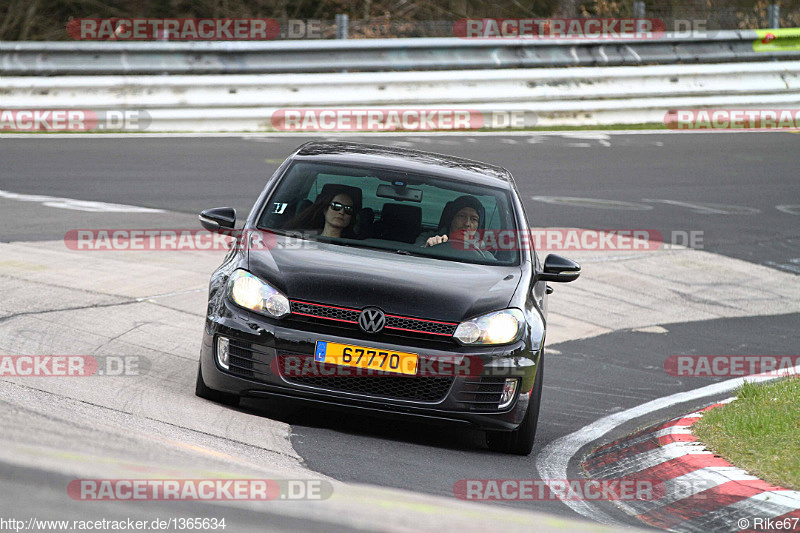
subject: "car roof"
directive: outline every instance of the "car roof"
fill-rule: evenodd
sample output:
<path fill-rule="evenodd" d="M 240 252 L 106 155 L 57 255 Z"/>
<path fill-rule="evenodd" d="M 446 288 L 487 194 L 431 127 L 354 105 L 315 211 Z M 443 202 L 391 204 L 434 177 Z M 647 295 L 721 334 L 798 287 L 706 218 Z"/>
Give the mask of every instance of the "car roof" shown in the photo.
<path fill-rule="evenodd" d="M 296 158 L 343 163 L 383 167 L 415 172 L 434 174 L 479 184 L 509 186 L 513 183 L 513 178 L 505 168 L 459 157 L 405 148 L 343 141 L 312 141 L 301 146 L 295 153 Z"/>

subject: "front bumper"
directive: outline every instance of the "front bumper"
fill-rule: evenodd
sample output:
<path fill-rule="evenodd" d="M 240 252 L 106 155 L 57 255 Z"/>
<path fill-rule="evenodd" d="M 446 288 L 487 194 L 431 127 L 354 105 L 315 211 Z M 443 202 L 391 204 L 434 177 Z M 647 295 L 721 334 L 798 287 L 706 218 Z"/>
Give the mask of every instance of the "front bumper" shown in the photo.
<path fill-rule="evenodd" d="M 431 421 L 458 422 L 489 430 L 512 430 L 518 427 L 526 413 L 541 354 L 538 349 L 531 349 L 530 339 L 524 338 L 513 345 L 498 347 L 468 348 L 444 342 L 427 343 L 413 339 L 396 338 L 376 340 L 357 336 L 360 332 L 313 324 L 273 321 L 234 307 L 225 301 L 224 312 L 207 318 L 201 351 L 201 368 L 204 382 L 211 389 L 251 398 L 278 398 L 312 403 L 333 408 L 348 408 Z M 469 356 L 480 359 L 483 363 L 479 373 L 466 376 L 362 377 L 296 378 L 279 372 L 276 357 L 291 356 L 313 357 L 317 340 L 366 346 L 389 351 L 415 352 L 426 358 Z M 507 377 L 519 378 L 516 397 L 508 407 L 499 409 L 492 393 Z M 215 355 L 216 339 L 222 335 L 230 340 L 232 363 L 227 371 L 219 365 Z"/>

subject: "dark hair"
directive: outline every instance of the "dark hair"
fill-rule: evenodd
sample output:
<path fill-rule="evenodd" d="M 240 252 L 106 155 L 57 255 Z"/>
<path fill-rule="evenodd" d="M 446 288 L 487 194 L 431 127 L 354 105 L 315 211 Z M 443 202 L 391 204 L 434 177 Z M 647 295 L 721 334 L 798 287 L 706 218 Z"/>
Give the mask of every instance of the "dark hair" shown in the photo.
<path fill-rule="evenodd" d="M 351 202 L 355 201 L 350 194 L 345 191 L 335 189 L 324 194 L 318 196 L 313 204 L 304 209 L 288 222 L 285 227 L 286 229 L 311 230 L 322 231 L 325 226 L 325 211 L 337 195 L 342 194 L 350 198 Z M 350 233 L 356 221 L 356 213 L 353 213 L 348 226 L 344 231 Z"/>

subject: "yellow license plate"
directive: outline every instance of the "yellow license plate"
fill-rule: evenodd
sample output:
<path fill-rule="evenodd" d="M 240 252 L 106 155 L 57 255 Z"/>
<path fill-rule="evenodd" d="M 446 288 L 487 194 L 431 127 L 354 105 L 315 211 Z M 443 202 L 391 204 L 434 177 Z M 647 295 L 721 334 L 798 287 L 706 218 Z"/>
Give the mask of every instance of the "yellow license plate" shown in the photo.
<path fill-rule="evenodd" d="M 359 346 L 317 340 L 315 352 L 315 361 L 333 364 L 401 374 L 415 375 L 417 371 L 418 359 L 418 354 L 383 350 Z"/>

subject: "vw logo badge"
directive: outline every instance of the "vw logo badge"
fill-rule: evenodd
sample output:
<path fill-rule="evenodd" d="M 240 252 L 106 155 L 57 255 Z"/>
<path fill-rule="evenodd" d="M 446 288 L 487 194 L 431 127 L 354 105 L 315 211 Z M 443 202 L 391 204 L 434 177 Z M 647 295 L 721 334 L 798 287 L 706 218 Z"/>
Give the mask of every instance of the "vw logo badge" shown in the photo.
<path fill-rule="evenodd" d="M 363 310 L 359 316 L 358 321 L 360 328 L 367 333 L 377 333 L 383 330 L 386 321 L 384 312 L 378 308 L 372 307 Z"/>

